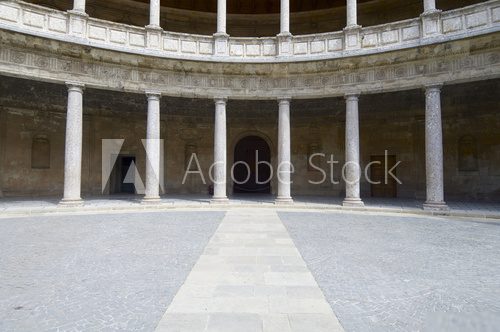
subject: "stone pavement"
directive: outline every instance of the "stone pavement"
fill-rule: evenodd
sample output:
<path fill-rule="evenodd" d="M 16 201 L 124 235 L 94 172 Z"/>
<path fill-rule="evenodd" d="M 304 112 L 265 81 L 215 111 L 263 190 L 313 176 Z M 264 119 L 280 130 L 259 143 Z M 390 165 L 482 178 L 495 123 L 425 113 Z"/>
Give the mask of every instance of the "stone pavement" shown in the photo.
<path fill-rule="evenodd" d="M 273 210 L 229 210 L 203 253 L 172 302 L 155 331 L 176 332 L 212 331 L 217 332 L 301 332 L 343 331 L 337 319 L 280 220 Z"/>
<path fill-rule="evenodd" d="M 22 218 L 0 219 L 0 332 L 82 331 L 153 331 L 169 304 L 189 273 L 225 214 L 212 211 L 201 214 L 197 212 L 175 212 L 56 216 L 41 216 Z"/>
<path fill-rule="evenodd" d="M 209 210 L 85 214 L 0 218 L 0 331 L 190 331 L 244 332 L 343 331 L 498 331 L 500 320 L 500 223 L 496 220 L 340 211 L 289 210 L 277 212 L 269 208 L 246 208 L 230 207 L 227 212 Z"/>
<path fill-rule="evenodd" d="M 326 297 L 346 331 L 455 331 L 483 331 L 500 331 L 500 222 L 470 219 L 443 217 L 359 214 L 329 213 L 279 212 L 280 217 Z"/>
<path fill-rule="evenodd" d="M 178 209 L 214 209 L 219 210 L 220 206 L 210 205 L 210 197 L 206 195 L 169 195 L 163 196 L 158 204 L 150 205 L 141 204 L 142 196 L 124 195 L 125 196 L 114 195 L 103 197 L 85 197 L 84 206 L 76 207 L 67 207 L 58 205 L 60 197 L 34 198 L 0 198 L 0 216 L 28 215 L 58 213 L 95 213 L 113 211 L 144 211 Z M 388 199 L 362 198 L 366 206 L 361 208 L 343 207 L 342 203 L 343 199 L 339 197 L 315 196 L 295 196 L 293 206 L 278 206 L 279 210 L 288 209 L 308 209 L 340 211 L 356 211 L 379 212 L 426 215 L 433 215 L 433 213 L 422 209 L 423 201 L 408 199 Z M 449 201 L 448 204 L 450 208 L 448 215 L 452 216 L 465 217 L 500 219 L 500 202 L 487 202 Z M 270 195 L 237 195 L 231 196 L 226 208 L 276 208 L 274 201 L 275 197 Z"/>

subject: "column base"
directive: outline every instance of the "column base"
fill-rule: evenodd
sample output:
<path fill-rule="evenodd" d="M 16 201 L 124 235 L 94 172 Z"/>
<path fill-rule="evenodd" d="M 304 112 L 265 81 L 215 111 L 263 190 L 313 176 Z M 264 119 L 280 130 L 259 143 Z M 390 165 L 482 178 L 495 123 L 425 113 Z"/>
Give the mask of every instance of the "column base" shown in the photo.
<path fill-rule="evenodd" d="M 275 200 L 275 205 L 292 205 L 294 202 L 292 198 L 290 197 L 277 197 Z"/>
<path fill-rule="evenodd" d="M 157 197 L 145 197 L 141 200 L 141 204 L 150 205 L 154 205 L 160 203 L 161 201 L 160 197 L 159 196 Z"/>
<path fill-rule="evenodd" d="M 80 198 L 76 199 L 69 199 L 63 198 L 59 203 L 58 205 L 60 206 L 69 207 L 83 206 L 84 205 L 84 201 Z"/>
<path fill-rule="evenodd" d="M 159 32 L 163 32 L 163 28 L 161 26 L 157 25 L 153 25 L 149 24 L 151 25 L 147 25 L 146 24 L 145 29 L 152 31 Z"/>
<path fill-rule="evenodd" d="M 342 206 L 347 207 L 364 207 L 364 202 L 359 198 L 345 198 L 343 202 L 342 201 Z"/>
<path fill-rule="evenodd" d="M 67 10 L 68 13 L 74 15 L 80 16 L 86 18 L 87 18 L 90 16 L 84 11 L 72 9 L 69 10 Z"/>
<path fill-rule="evenodd" d="M 224 205 L 229 203 L 229 199 L 226 197 L 214 197 L 210 200 L 210 204 L 219 205 Z"/>
<path fill-rule="evenodd" d="M 360 30 L 363 27 L 360 25 L 355 24 L 353 25 L 346 25 L 343 30 L 344 31 Z"/>
<path fill-rule="evenodd" d="M 423 205 L 423 209 L 426 211 L 442 212 L 446 212 L 450 210 L 446 203 L 444 202 L 425 202 Z"/>
<path fill-rule="evenodd" d="M 441 13 L 443 11 L 439 9 L 433 9 L 431 10 L 425 11 L 420 14 L 421 17 L 428 16 L 436 15 Z"/>

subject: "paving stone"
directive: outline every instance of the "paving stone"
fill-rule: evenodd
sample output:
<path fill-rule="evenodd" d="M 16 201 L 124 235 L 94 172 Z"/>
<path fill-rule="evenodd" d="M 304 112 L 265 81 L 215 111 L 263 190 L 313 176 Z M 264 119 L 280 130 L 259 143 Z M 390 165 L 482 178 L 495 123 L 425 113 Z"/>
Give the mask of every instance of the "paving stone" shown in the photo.
<path fill-rule="evenodd" d="M 342 325 L 348 331 L 485 331 L 500 326 L 500 250 L 500 223 L 472 219 L 433 217 L 416 217 L 392 215 L 349 214 L 341 213 L 281 212 L 280 216 L 307 264 Z"/>
<path fill-rule="evenodd" d="M 261 332 L 263 323 L 261 315 L 253 314 L 230 313 L 226 314 L 220 313 L 210 314 L 207 332 Z"/>
<path fill-rule="evenodd" d="M 166 309 L 194 265 L 224 215 L 218 212 L 208 212 L 201 215 L 196 212 L 161 212 L 94 215 L 46 216 L 6 219 L 0 219 L 0 331 L 153 331 Z"/>
<path fill-rule="evenodd" d="M 319 289 L 317 284 L 290 238 L 285 236 L 287 233 L 276 212 L 267 210 L 231 210 L 226 215 L 209 244 L 169 307 L 166 312 L 166 320 L 176 314 L 191 313 L 209 314 L 208 331 L 250 331 L 283 332 L 290 331 L 288 313 L 320 313 L 318 325 L 322 325 L 327 314 L 334 324 L 336 320 L 335 315 Z M 222 239 L 237 233 L 241 230 L 248 230 L 258 237 L 242 237 L 232 245 L 226 243 L 214 254 L 213 250 Z M 192 285 L 199 287 L 205 285 L 214 290 L 211 297 L 186 296 L 185 288 L 194 289 Z M 305 286 L 305 288 L 290 291 L 291 296 L 288 295 L 287 286 Z M 207 249 L 213 257 L 222 257 L 223 259 L 212 258 L 207 263 Z M 162 319 L 161 326 L 169 326 Z M 288 265 L 283 264 L 286 257 Z"/>

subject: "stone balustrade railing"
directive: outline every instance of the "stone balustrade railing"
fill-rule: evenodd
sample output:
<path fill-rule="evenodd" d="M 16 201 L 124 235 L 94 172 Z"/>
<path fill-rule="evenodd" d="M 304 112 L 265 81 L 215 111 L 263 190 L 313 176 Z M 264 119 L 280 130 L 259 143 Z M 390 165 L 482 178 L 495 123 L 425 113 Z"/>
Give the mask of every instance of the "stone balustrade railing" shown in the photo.
<path fill-rule="evenodd" d="M 500 27 L 500 0 L 491 0 L 482 3 L 450 11 L 426 15 L 413 19 L 363 28 L 329 33 L 295 36 L 287 40 L 280 40 L 276 37 L 260 38 L 230 38 L 224 43 L 222 52 L 215 52 L 215 39 L 211 36 L 166 32 L 100 20 L 76 13 L 59 11 L 19 1 L 0 1 L 0 28 L 43 37 L 125 52 L 179 59 L 187 59 L 203 61 L 252 62 L 269 62 L 306 61 L 375 53 L 429 44 L 499 31 Z"/>

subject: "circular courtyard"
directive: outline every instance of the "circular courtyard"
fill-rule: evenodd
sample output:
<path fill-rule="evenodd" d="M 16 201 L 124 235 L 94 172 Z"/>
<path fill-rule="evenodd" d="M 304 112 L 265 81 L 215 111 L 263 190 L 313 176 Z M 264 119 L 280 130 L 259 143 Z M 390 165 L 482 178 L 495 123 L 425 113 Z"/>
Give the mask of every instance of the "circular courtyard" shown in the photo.
<path fill-rule="evenodd" d="M 495 220 L 465 218 L 341 212 L 264 208 L 230 208 L 226 210 L 181 209 L 172 211 L 133 213 L 59 214 L 0 218 L 0 330 L 6 331 L 193 331 L 301 331 L 312 328 L 316 331 L 413 331 L 417 330 L 492 331 L 499 325 L 500 301 L 500 256 L 500 224 Z"/>

